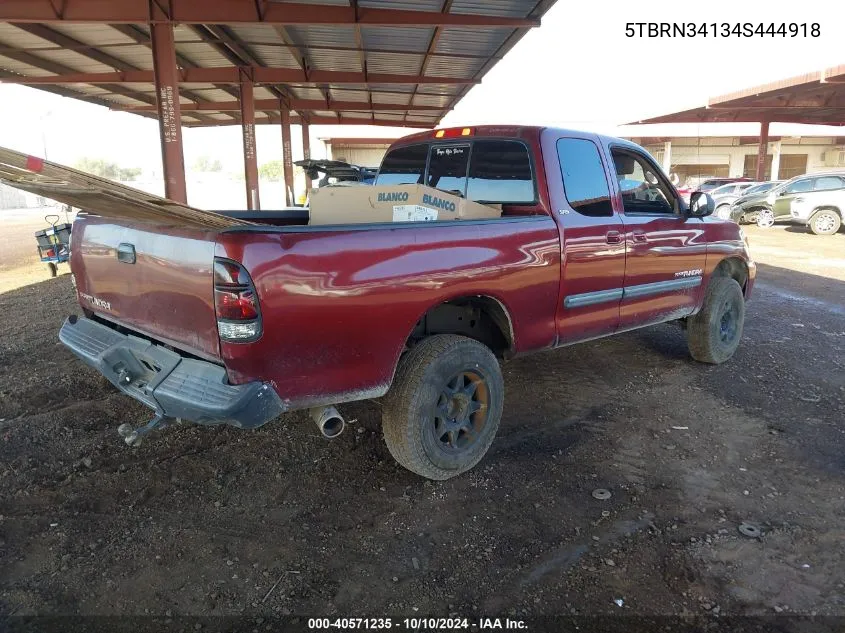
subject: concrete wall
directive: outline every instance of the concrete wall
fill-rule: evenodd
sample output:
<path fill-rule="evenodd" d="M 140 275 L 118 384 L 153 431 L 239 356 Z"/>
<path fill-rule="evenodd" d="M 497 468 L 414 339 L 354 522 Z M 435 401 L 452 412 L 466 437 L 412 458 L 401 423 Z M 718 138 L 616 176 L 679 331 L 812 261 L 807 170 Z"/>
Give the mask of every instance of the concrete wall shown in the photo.
<path fill-rule="evenodd" d="M 695 138 L 681 137 L 671 139 L 671 166 L 720 165 L 727 166 L 728 177 L 743 177 L 746 156 L 757 156 L 758 145 L 736 137 L 707 137 Z M 784 138 L 779 141 L 781 155 L 800 154 L 807 155 L 806 173 L 812 173 L 831 169 L 835 167 L 825 165 L 823 157 L 825 152 L 833 150 L 837 139 L 830 137 L 805 137 L 801 138 Z M 662 139 L 660 143 L 650 143 L 645 146 L 658 162 L 663 163 L 665 145 Z M 777 147 L 778 141 L 769 142 L 768 154 L 773 154 Z M 682 169 L 681 171 L 695 171 L 692 169 Z M 634 142 L 641 142 L 636 137 Z M 783 178 L 782 172 L 778 177 Z"/>

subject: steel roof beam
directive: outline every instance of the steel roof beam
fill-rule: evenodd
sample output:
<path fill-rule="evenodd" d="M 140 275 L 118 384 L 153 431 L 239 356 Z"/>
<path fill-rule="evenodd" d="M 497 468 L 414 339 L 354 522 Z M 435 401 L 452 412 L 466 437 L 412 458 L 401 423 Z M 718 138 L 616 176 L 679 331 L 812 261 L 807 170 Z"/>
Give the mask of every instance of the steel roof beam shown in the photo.
<path fill-rule="evenodd" d="M 319 50 L 347 52 L 352 53 L 373 53 L 427 55 L 431 57 L 443 57 L 463 59 L 501 60 L 502 57 L 468 53 L 408 52 L 394 49 L 374 48 L 365 48 L 336 45 L 313 45 L 282 42 L 253 42 L 239 38 L 240 42 L 245 46 L 258 46 L 294 49 L 300 53 L 308 51 Z M 65 50 L 81 51 L 94 50 L 117 50 L 139 44 L 146 45 L 143 41 L 136 40 L 136 42 L 113 43 L 101 45 L 80 43 L 72 46 L 28 46 L 16 48 L 0 44 L 0 56 L 7 50 L 35 53 L 46 52 L 59 52 Z M 138 31 L 136 26 L 123 24 L 111 24 L 112 27 L 128 35 L 123 29 L 132 29 L 138 34 L 144 36 L 143 31 Z M 212 43 L 204 39 L 182 40 L 177 45 L 191 44 Z M 177 59 L 188 60 L 183 55 L 177 55 Z M 187 66 L 197 66 L 188 61 Z M 16 23 L 19 25 L 28 23 Z"/>
<path fill-rule="evenodd" d="M 375 103 L 371 105 L 367 102 L 347 102 L 333 101 L 328 109 L 324 101 L 313 99 L 294 99 L 289 102 L 289 108 L 297 111 L 306 110 L 324 110 L 360 112 L 368 112 L 372 109 L 376 111 L 394 111 L 403 112 L 408 110 L 408 106 L 400 104 L 381 104 Z M 237 112 L 241 109 L 238 101 L 217 102 L 206 101 L 181 105 L 181 111 Z M 278 111 L 280 106 L 279 99 L 255 99 L 255 106 L 256 110 L 264 111 L 269 110 Z M 134 112 L 155 111 L 155 106 L 114 106 L 112 110 Z M 423 111 L 442 112 L 446 109 L 438 106 L 412 106 L 411 111 Z"/>
<path fill-rule="evenodd" d="M 395 127 L 403 127 L 427 129 L 431 128 L 433 124 L 412 122 L 404 123 L 400 120 L 395 121 L 362 119 L 344 119 L 338 120 L 334 118 L 309 116 L 307 122 L 311 125 L 369 125 Z M 240 125 L 240 121 L 223 120 L 206 123 L 202 122 L 195 123 L 183 121 L 183 127 L 199 127 Z M 278 116 L 256 118 L 255 125 L 278 124 L 280 120 Z M 301 125 L 303 121 L 300 117 L 290 116 L 291 125 Z M 277 106 L 276 112 L 280 111 Z"/>
<path fill-rule="evenodd" d="M 252 66 L 244 67 L 188 68 L 180 70 L 180 83 L 221 83 L 238 84 L 241 70 L 250 73 L 255 84 L 299 83 L 356 84 L 416 84 L 471 85 L 479 83 L 480 80 L 451 77 L 436 77 L 416 75 L 378 74 L 369 73 L 366 77 L 362 72 L 328 71 L 314 70 L 306 74 L 303 70 Z M 54 85 L 80 83 L 95 84 L 143 83 L 153 83 L 153 71 L 144 70 L 97 73 L 74 72 L 64 66 L 64 72 L 59 72 L 40 65 L 42 69 L 58 73 L 53 76 L 22 76 L 14 80 L 3 80 L 7 82 L 28 85 Z M 31 62 L 23 62 L 33 65 L 39 65 Z"/>
<path fill-rule="evenodd" d="M 151 49 L 152 48 L 150 37 L 135 25 L 114 24 L 110 26 L 122 34 L 134 40 L 135 44 L 139 44 Z M 177 51 L 176 56 L 177 63 L 183 68 L 193 68 L 198 67 L 196 63 Z M 204 101 L 205 99 L 196 90 L 180 90 L 181 94 L 195 101 Z M 231 96 L 235 98 L 239 98 L 239 93 L 235 88 L 225 85 L 214 86 L 224 91 Z"/>
<path fill-rule="evenodd" d="M 40 24 L 15 23 L 14 26 L 30 34 L 65 48 L 70 48 L 83 43 L 71 37 Z M 79 50 L 78 53 L 100 63 L 122 71 L 135 71 L 139 69 L 135 66 L 101 51 L 95 50 Z M 203 100 L 203 97 L 193 94 L 189 90 L 181 91 L 184 96 L 196 100 Z M 141 92 L 131 91 L 130 97 L 143 101 L 147 101 Z M 155 111 L 155 105 L 148 105 L 150 110 Z"/>
<path fill-rule="evenodd" d="M 294 25 L 311 24 L 331 25 L 426 26 L 503 27 L 522 28 L 540 26 L 540 19 L 393 9 L 361 8 L 357 11 L 351 6 L 315 5 L 291 3 L 261 2 L 250 0 L 170 0 L 163 3 L 169 5 L 168 18 L 174 22 L 190 24 L 262 24 Z M 160 12 L 152 13 L 150 0 L 63 0 L 59 3 L 48 0 L 3 0 L 0 4 L 0 22 L 30 22 L 41 23 L 70 22 L 138 24 L 168 21 Z"/>

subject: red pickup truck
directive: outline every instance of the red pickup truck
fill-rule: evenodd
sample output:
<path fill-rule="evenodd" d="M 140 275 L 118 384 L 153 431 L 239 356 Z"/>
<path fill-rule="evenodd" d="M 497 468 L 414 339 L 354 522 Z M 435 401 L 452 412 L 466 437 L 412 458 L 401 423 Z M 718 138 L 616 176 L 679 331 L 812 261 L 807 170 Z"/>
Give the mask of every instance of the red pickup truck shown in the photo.
<path fill-rule="evenodd" d="M 500 360 L 674 320 L 687 329 L 691 356 L 701 362 L 720 363 L 730 359 L 739 343 L 756 269 L 738 225 L 711 217 L 713 203 L 707 194 L 697 193 L 687 206 L 649 154 L 629 141 L 586 133 L 539 127 L 487 126 L 426 132 L 399 139 L 385 155 L 376 185 L 425 184 L 503 208 L 501 219 L 309 226 L 304 211 L 229 212 L 260 224 L 211 231 L 129 222 L 91 215 L 78 219 L 73 229 L 71 264 L 84 317 L 69 317 L 59 332 L 61 341 L 124 392 L 148 405 L 156 414 L 147 426 L 122 432 L 130 445 L 168 417 L 253 429 L 290 410 L 309 409 L 326 437 L 338 434 L 344 426 L 335 404 L 383 397 L 383 432 L 388 448 L 401 465 L 427 478 L 446 479 L 474 467 L 491 445 L 502 415 L 504 391 Z M 466 151 L 433 152 L 453 145 Z"/>

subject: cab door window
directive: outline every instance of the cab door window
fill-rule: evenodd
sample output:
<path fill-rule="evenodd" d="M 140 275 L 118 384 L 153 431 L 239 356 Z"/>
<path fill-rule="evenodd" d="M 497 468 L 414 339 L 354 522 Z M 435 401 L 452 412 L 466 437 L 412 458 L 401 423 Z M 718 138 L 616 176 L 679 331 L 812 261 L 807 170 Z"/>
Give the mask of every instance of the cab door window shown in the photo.
<path fill-rule="evenodd" d="M 783 192 L 784 194 L 788 194 L 806 192 L 812 189 L 812 179 L 805 179 L 803 180 L 799 180 L 792 183 L 785 188 Z"/>
<path fill-rule="evenodd" d="M 676 209 L 676 201 L 671 189 L 664 179 L 660 177 L 657 168 L 653 167 L 645 158 L 632 152 L 613 149 L 612 154 L 616 175 L 623 203 L 624 211 L 627 215 L 633 213 L 673 215 Z"/>

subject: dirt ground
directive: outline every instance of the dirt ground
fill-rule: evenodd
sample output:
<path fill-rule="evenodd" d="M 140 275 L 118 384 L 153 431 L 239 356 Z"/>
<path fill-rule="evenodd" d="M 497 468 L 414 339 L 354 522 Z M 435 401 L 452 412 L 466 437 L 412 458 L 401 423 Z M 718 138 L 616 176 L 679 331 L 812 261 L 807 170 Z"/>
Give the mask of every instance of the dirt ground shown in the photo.
<path fill-rule="evenodd" d="M 257 431 L 182 426 L 165 430 L 136 450 L 127 448 L 115 432 L 120 423 L 145 423 L 150 413 L 79 363 L 55 339 L 64 316 L 77 311 L 68 275 L 0 293 L 0 575 L 0 617 L 34 614 L 250 615 L 257 623 L 270 616 L 531 616 L 559 614 L 719 615 L 792 614 L 845 615 L 845 244 L 845 233 L 823 239 L 794 228 L 751 229 L 746 229 L 760 266 L 758 284 L 748 311 L 744 341 L 732 362 L 713 368 L 690 360 L 681 328 L 667 325 L 512 361 L 505 365 L 506 405 L 499 435 L 486 459 L 472 472 L 441 484 L 423 480 L 395 465 L 381 439 L 379 405 L 371 402 L 344 406 L 351 427 L 337 440 L 325 441 L 303 414 L 292 414 Z M 759 538 L 746 537 L 737 530 L 745 521 L 760 527 Z M 606 501 L 591 496 L 598 487 L 613 493 Z"/>

